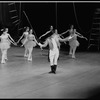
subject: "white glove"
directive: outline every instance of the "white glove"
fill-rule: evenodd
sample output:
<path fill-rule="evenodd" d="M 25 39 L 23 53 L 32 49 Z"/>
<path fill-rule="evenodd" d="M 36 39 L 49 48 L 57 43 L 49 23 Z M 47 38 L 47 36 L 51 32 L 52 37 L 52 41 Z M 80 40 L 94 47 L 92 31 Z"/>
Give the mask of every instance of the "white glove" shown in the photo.
<path fill-rule="evenodd" d="M 37 44 L 42 47 L 42 44 L 40 43 Z"/>

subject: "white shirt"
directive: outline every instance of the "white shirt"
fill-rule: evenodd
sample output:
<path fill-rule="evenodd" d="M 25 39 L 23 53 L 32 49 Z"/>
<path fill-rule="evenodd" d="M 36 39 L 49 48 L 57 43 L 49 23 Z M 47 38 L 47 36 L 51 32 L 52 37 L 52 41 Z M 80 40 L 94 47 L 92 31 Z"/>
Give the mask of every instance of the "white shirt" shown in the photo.
<path fill-rule="evenodd" d="M 52 38 L 53 50 L 58 50 L 57 44 L 55 39 L 53 38 Z"/>

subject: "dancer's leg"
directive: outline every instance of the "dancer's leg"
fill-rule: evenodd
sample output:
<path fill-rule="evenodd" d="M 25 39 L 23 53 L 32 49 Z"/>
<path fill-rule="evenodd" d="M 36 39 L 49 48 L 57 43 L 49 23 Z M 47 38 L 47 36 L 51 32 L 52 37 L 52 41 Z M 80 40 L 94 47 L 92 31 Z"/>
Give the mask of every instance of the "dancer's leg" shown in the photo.
<path fill-rule="evenodd" d="M 1 63 L 5 63 L 5 61 L 6 51 L 7 50 L 3 49 L 0 51 L 2 52 L 2 56 Z"/>
<path fill-rule="evenodd" d="M 75 58 L 75 54 L 76 50 L 77 47 L 73 47 L 72 58 Z"/>
<path fill-rule="evenodd" d="M 28 60 L 31 61 L 32 61 L 32 54 L 33 48 L 29 48 L 28 51 L 29 49 Z"/>
<path fill-rule="evenodd" d="M 71 55 L 72 53 L 72 47 L 70 46 L 69 54 Z"/>

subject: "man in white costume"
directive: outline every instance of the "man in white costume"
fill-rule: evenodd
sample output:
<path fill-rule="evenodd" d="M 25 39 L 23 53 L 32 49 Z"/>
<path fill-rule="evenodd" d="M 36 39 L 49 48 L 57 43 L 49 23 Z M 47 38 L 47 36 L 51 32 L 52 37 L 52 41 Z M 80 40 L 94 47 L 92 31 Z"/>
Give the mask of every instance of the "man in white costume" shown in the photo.
<path fill-rule="evenodd" d="M 40 47 L 42 48 L 43 47 L 47 47 L 45 46 L 49 45 L 49 57 L 50 61 L 51 71 L 48 73 L 52 73 L 56 74 L 57 64 L 57 63 L 59 56 L 60 42 L 64 42 L 67 41 L 73 37 L 67 37 L 63 39 L 61 38 L 60 37 L 57 31 L 57 29 L 54 30 L 56 31 L 52 34 L 50 34 L 50 35 L 46 40 L 44 43 L 44 44 L 39 43 Z"/>

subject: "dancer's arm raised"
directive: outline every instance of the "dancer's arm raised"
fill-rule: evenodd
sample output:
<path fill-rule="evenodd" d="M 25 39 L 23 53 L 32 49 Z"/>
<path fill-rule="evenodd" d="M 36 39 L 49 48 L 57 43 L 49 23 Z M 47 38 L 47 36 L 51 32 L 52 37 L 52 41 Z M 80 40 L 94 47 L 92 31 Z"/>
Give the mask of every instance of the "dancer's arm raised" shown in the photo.
<path fill-rule="evenodd" d="M 68 32 L 69 32 L 69 28 L 68 30 L 60 34 L 59 36 L 61 36 Z"/>

